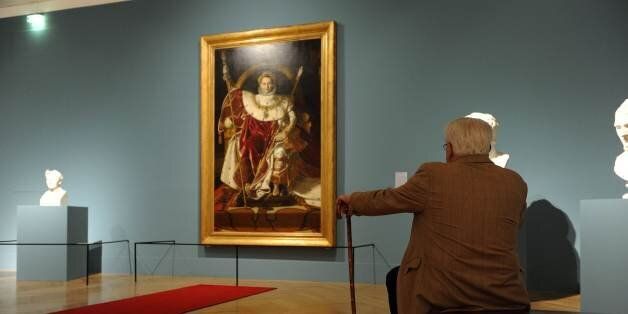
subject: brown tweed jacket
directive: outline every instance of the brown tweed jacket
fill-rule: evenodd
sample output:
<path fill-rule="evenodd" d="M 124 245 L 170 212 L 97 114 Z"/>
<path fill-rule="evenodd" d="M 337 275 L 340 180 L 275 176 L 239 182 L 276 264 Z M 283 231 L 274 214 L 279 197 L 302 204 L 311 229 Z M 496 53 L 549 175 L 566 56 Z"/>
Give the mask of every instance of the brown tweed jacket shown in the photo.
<path fill-rule="evenodd" d="M 527 185 L 516 172 L 495 166 L 486 155 L 470 155 L 457 158 L 448 163 L 426 163 L 403 185 L 398 188 L 352 193 L 349 204 L 355 215 L 382 215 L 406 212 L 414 214 L 410 238 L 401 264 L 397 281 L 397 298 L 399 314 L 426 313 L 435 309 L 448 309 L 462 311 L 519 309 L 529 306 L 529 299 L 525 289 L 517 254 L 517 236 L 523 213 L 526 207 Z"/>

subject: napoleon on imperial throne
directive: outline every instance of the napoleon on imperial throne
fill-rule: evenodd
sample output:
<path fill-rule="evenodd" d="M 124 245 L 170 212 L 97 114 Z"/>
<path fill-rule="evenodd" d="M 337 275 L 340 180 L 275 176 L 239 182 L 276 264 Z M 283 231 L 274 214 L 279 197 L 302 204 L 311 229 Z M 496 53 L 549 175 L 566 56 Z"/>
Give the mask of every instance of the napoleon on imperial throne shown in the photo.
<path fill-rule="evenodd" d="M 312 143 L 312 115 L 305 111 L 302 97 L 296 97 L 303 71 L 302 65 L 295 75 L 286 66 L 262 64 L 252 66 L 242 73 L 236 82 L 231 81 L 226 53 L 221 54 L 223 80 L 227 87 L 227 94 L 224 98 L 216 125 L 219 144 L 223 145 L 222 165 L 216 159 L 216 168 L 215 209 L 216 229 L 244 231 L 320 231 L 320 211 L 321 197 L 319 164 L 315 162 L 320 152 L 320 144 Z M 242 87 L 249 78 L 256 81 L 257 92 L 247 91 Z M 291 90 L 285 94 L 277 93 L 280 79 Z"/>

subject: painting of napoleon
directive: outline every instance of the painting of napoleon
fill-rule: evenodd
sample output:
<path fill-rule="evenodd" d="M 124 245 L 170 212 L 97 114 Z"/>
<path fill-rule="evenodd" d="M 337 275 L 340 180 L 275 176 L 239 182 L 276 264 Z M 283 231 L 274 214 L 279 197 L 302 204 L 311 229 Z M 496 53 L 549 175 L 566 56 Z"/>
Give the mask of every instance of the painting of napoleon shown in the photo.
<path fill-rule="evenodd" d="M 214 142 L 214 230 L 219 231 L 273 232 L 320 232 L 321 184 L 321 76 L 321 39 L 312 39 L 251 45 L 230 48 L 216 49 L 214 57 L 215 85 Z"/>

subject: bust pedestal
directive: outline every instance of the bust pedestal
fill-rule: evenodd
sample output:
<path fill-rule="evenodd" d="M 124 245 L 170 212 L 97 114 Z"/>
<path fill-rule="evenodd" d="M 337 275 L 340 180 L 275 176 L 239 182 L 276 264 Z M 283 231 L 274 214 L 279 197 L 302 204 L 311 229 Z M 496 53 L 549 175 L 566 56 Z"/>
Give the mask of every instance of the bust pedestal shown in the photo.
<path fill-rule="evenodd" d="M 581 253 L 581 312 L 608 313 L 624 313 L 628 307 L 628 300 L 625 293 L 628 289 L 628 273 L 625 268 L 628 263 L 628 206 L 628 200 L 618 199 L 598 199 L 580 201 L 581 213 Z"/>
<path fill-rule="evenodd" d="M 87 207 L 62 206 L 17 206 L 17 237 L 18 243 L 68 243 L 87 242 L 88 236 L 88 211 Z M 86 258 L 86 247 L 81 245 L 18 245 L 17 252 L 17 280 L 71 280 L 85 276 Z"/>

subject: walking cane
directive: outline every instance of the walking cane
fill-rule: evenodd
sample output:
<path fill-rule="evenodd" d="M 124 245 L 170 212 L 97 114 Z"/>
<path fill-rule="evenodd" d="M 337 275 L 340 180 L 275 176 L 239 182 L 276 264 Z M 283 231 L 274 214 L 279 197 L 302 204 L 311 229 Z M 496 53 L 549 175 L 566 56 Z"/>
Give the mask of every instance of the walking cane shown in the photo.
<path fill-rule="evenodd" d="M 356 314 L 355 290 L 354 279 L 354 252 L 352 242 L 351 216 L 349 213 L 346 217 L 346 224 L 348 244 L 348 254 L 349 272 L 350 290 L 351 304 L 352 314 Z"/>

